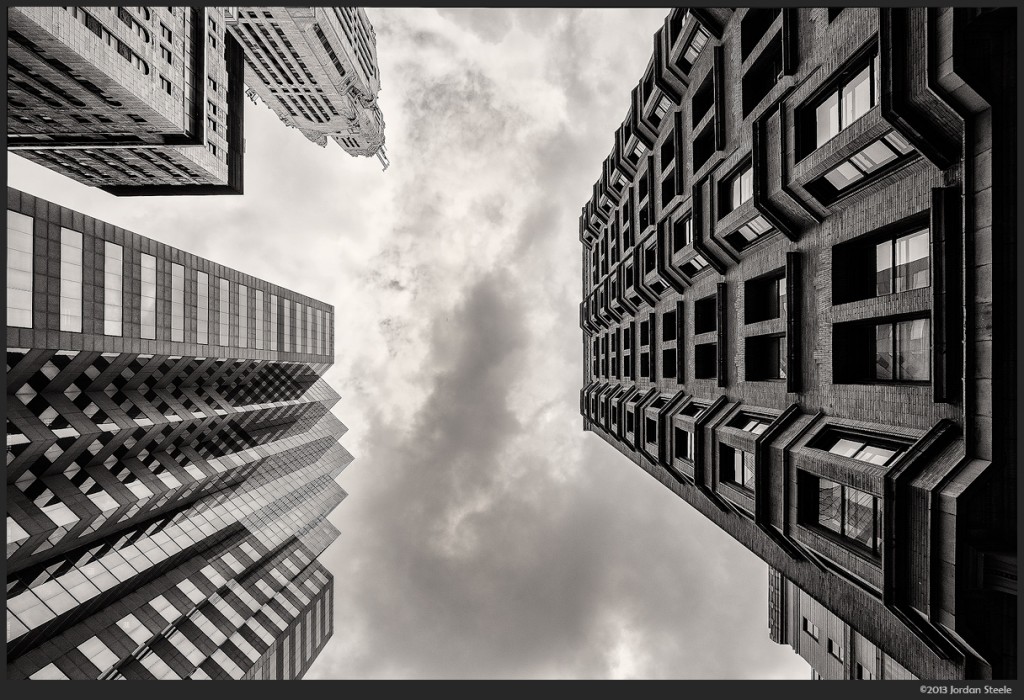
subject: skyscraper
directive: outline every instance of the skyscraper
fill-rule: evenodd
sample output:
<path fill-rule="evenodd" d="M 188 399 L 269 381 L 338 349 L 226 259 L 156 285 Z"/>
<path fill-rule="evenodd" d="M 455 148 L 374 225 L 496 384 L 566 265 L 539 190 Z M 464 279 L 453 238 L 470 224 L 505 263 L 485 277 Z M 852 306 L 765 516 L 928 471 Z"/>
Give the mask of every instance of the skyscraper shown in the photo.
<path fill-rule="evenodd" d="M 245 82 L 287 125 L 298 128 L 305 137 L 323 147 L 330 137 L 352 155 L 376 156 L 387 166 L 384 150 L 384 122 L 377 101 L 380 83 L 374 30 L 362 8 L 338 7 L 323 8 L 251 7 L 232 7 L 224 10 L 229 33 L 245 48 Z"/>
<path fill-rule="evenodd" d="M 118 195 L 241 194 L 243 183 L 243 86 L 244 64 L 240 47 L 225 31 L 222 13 L 214 8 L 167 7 L 25 7 L 8 9 L 8 147 L 26 158 L 83 183 Z"/>
<path fill-rule="evenodd" d="M 333 480 L 353 458 L 337 441 L 347 428 L 329 412 L 339 397 L 321 378 L 333 358 L 333 307 L 21 192 L 8 189 L 7 398 L 7 625 L 8 678 L 289 678 L 301 676 L 332 634 L 333 578 L 315 559 L 339 533 L 325 518 L 346 494 Z"/>
<path fill-rule="evenodd" d="M 580 404 L 585 430 L 594 432 L 767 562 L 770 567 L 916 678 L 1016 678 L 1016 373 L 1015 66 L 1015 10 L 950 8 L 673 9 L 654 37 L 654 50 L 581 217 L 584 367 Z M 846 678 L 855 673 L 843 640 L 801 637 L 798 647 L 828 643 Z"/>

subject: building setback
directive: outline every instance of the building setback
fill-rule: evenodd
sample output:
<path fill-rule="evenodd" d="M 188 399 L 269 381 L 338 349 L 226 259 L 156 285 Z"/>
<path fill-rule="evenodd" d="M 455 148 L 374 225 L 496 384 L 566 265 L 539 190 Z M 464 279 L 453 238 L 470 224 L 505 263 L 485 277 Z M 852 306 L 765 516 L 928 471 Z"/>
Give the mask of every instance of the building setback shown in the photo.
<path fill-rule="evenodd" d="M 1015 10 L 951 8 L 673 9 L 654 38 L 653 53 L 580 219 L 583 277 L 584 382 L 580 406 L 585 430 L 593 431 L 768 563 L 803 610 L 817 605 L 914 678 L 1016 678 L 1016 349 Z M 790 626 L 772 637 L 791 643 L 808 659 L 829 653 L 827 639 Z M 856 677 L 848 637 L 832 639 L 837 677 Z"/>
<path fill-rule="evenodd" d="M 339 534 L 325 518 L 346 495 L 333 480 L 353 458 L 337 441 L 347 430 L 329 411 L 340 397 L 321 377 L 333 360 L 333 307 L 10 188 L 7 241 L 7 678 L 301 678 L 333 632 L 333 579 L 315 559 Z"/>
<path fill-rule="evenodd" d="M 255 7 L 235 7 L 224 9 L 228 31 L 245 49 L 245 83 L 288 125 L 296 128 L 311 141 L 325 147 L 329 136 L 351 155 L 376 156 L 387 166 L 384 148 L 384 122 L 377 101 L 380 83 L 374 30 L 362 8 L 339 7 L 319 8 Z"/>
<path fill-rule="evenodd" d="M 223 13 L 215 8 L 163 7 L 23 7 L 8 9 L 8 148 L 28 159 L 78 181 L 118 195 L 241 194 L 243 186 L 243 57 L 237 42 L 225 32 Z"/>

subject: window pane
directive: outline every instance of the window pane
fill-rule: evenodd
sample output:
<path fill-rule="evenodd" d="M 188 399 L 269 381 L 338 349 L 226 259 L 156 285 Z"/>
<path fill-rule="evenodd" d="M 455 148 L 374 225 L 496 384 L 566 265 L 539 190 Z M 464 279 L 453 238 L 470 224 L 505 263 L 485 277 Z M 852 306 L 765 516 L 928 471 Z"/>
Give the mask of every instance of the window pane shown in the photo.
<path fill-rule="evenodd" d="M 284 299 L 284 309 L 283 318 L 284 332 L 283 349 L 285 352 L 289 352 L 293 350 L 291 339 L 291 318 L 292 300 Z"/>
<path fill-rule="evenodd" d="M 741 452 L 743 467 L 743 485 L 749 489 L 754 490 L 755 486 L 754 455 L 746 452 Z"/>
<path fill-rule="evenodd" d="M 897 155 L 891 148 L 882 141 L 876 141 L 858 153 L 851 157 L 851 162 L 866 173 L 870 173 L 890 161 L 895 159 Z"/>
<path fill-rule="evenodd" d="M 26 215 L 8 210 L 7 215 L 7 326 L 32 328 L 33 252 L 33 219 Z"/>
<path fill-rule="evenodd" d="M 895 240 L 895 271 L 894 275 L 895 291 L 900 292 L 929 286 L 929 232 L 927 229 Z"/>
<path fill-rule="evenodd" d="M 897 450 L 887 448 L 876 445 L 866 444 L 854 456 L 855 459 L 877 465 L 883 466 L 889 463 L 893 457 L 897 454 Z"/>
<path fill-rule="evenodd" d="M 244 285 L 238 285 L 238 317 L 239 321 L 238 324 L 239 328 L 238 333 L 238 346 L 244 348 L 248 348 L 248 287 Z"/>
<path fill-rule="evenodd" d="M 740 203 L 744 202 L 752 198 L 753 186 L 753 179 L 752 168 L 748 167 L 742 174 L 740 177 L 741 196 Z"/>
<path fill-rule="evenodd" d="M 892 241 L 887 240 L 876 245 L 876 295 L 881 296 L 892 293 Z"/>
<path fill-rule="evenodd" d="M 874 535 L 875 531 L 874 516 L 874 499 L 871 495 L 853 488 L 845 487 L 846 511 L 845 536 L 871 549 L 875 546 Z"/>
<path fill-rule="evenodd" d="M 827 479 L 818 479 L 818 524 L 839 534 L 842 532 L 841 519 L 841 493 L 842 489 L 840 485 Z"/>
<path fill-rule="evenodd" d="M 62 227 L 61 236 L 60 270 L 61 274 L 60 298 L 60 331 L 82 332 L 82 233 Z"/>
<path fill-rule="evenodd" d="M 105 241 L 104 246 L 104 335 L 120 336 L 122 332 L 122 321 L 123 301 L 122 297 L 123 275 L 123 251 L 121 246 Z"/>
<path fill-rule="evenodd" d="M 819 147 L 838 134 L 840 129 L 839 122 L 839 93 L 837 92 L 830 95 L 822 104 L 818 106 L 815 113 L 816 119 L 816 146 Z"/>
<path fill-rule="evenodd" d="M 141 337 L 147 339 L 155 339 L 156 335 L 156 257 L 146 254 L 141 254 Z"/>
<path fill-rule="evenodd" d="M 210 301 L 209 294 L 209 277 L 207 273 L 201 272 L 197 272 L 197 343 L 202 344 L 208 344 L 209 340 L 209 305 Z"/>
<path fill-rule="evenodd" d="M 871 100 L 870 67 L 866 67 L 842 88 L 842 122 L 841 127 L 845 128 L 868 112 L 871 108 Z"/>
<path fill-rule="evenodd" d="M 279 350 L 278 341 L 278 296 L 271 293 L 270 298 L 270 350 Z"/>
<path fill-rule="evenodd" d="M 916 319 L 897 324 L 898 374 L 899 379 L 915 381 L 927 381 L 930 377 L 930 352 L 929 319 Z"/>
<path fill-rule="evenodd" d="M 255 328 L 256 334 L 255 345 L 256 349 L 264 349 L 265 341 L 265 333 L 263 321 L 264 317 L 264 295 L 262 290 L 255 290 Z"/>
<path fill-rule="evenodd" d="M 842 190 L 848 187 L 863 177 L 863 173 L 848 162 L 844 162 L 826 174 L 824 178 L 838 190 Z"/>
<path fill-rule="evenodd" d="M 829 450 L 831 453 L 852 458 L 858 451 L 864 447 L 864 443 L 844 438 L 839 438 Z"/>
<path fill-rule="evenodd" d="M 229 337 L 229 296 L 230 292 L 229 281 L 223 278 L 219 280 L 219 312 L 218 325 L 219 329 L 218 338 L 219 345 L 226 345 L 230 344 Z"/>
<path fill-rule="evenodd" d="M 171 269 L 172 274 L 171 283 L 171 341 L 182 342 L 184 338 L 184 320 L 185 316 L 184 299 L 184 285 L 185 271 L 183 266 L 179 264 L 172 264 Z"/>
<path fill-rule="evenodd" d="M 892 325 L 887 323 L 876 326 L 875 355 L 875 378 L 881 380 L 890 380 L 894 378 L 893 367 L 893 344 Z"/>

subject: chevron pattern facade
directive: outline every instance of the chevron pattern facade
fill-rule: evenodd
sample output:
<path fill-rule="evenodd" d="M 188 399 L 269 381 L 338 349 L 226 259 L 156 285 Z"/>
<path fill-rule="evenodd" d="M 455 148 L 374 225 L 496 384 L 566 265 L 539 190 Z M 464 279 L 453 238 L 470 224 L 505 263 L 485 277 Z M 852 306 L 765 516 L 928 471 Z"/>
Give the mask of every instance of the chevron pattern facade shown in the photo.
<path fill-rule="evenodd" d="M 193 337 L 204 314 L 210 335 L 220 341 L 221 357 L 179 353 L 191 338 L 169 341 L 173 321 L 160 313 L 161 303 L 173 290 L 156 286 L 155 352 L 128 351 L 139 341 L 126 331 L 146 327 L 130 320 L 143 309 L 129 299 L 141 286 L 121 285 L 124 336 L 45 332 L 46 314 L 32 314 L 27 328 L 8 328 L 7 377 L 7 526 L 8 678 L 300 678 L 332 634 L 333 579 L 315 559 L 339 534 L 325 518 L 346 496 L 334 480 L 353 457 L 337 442 L 347 429 L 330 411 L 340 397 L 322 378 L 329 365 L 330 325 L 317 325 L 327 305 L 305 314 L 284 312 L 284 306 L 312 301 L 252 278 L 235 295 L 218 297 L 220 267 L 193 258 L 188 271 L 212 274 L 206 315 L 194 303 L 186 309 L 184 326 Z M 8 223 L 30 216 L 33 247 L 45 249 L 49 229 L 79 220 L 85 248 L 114 236 L 113 227 L 9 189 Z M 46 309 L 47 266 L 35 255 L 31 272 L 33 310 Z M 125 278 L 136 279 L 132 251 L 152 241 L 118 229 Z M 281 304 L 277 313 L 257 313 L 255 299 Z M 69 349 L 68 336 L 99 349 Z M 160 262 L 181 251 L 153 250 Z M 41 339 L 40 347 L 18 347 L 24 339 Z M 257 333 L 269 339 L 260 350 Z"/>

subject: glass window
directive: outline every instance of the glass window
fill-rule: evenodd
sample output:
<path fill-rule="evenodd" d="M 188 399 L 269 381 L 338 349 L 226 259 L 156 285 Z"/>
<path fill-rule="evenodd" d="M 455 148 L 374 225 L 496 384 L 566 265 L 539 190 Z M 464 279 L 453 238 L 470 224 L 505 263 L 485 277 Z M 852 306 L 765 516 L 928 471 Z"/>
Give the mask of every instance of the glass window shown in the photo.
<path fill-rule="evenodd" d="M 292 301 L 288 299 L 284 299 L 284 311 L 283 316 L 284 334 L 283 349 L 285 352 L 289 352 L 293 351 L 291 336 L 291 317 Z"/>
<path fill-rule="evenodd" d="M 156 257 L 146 254 L 141 254 L 141 337 L 145 339 L 155 339 L 156 335 Z"/>
<path fill-rule="evenodd" d="M 274 294 L 270 294 L 270 300 L 271 304 L 270 309 L 270 349 L 275 351 L 280 350 L 278 340 L 279 336 L 278 315 L 278 296 Z"/>
<path fill-rule="evenodd" d="M 244 348 L 248 348 L 248 287 L 244 285 L 239 285 L 238 288 L 238 317 L 239 321 L 238 342 L 239 347 Z"/>
<path fill-rule="evenodd" d="M 197 342 L 200 344 L 209 344 L 209 308 L 210 304 L 209 289 L 209 277 L 207 273 L 201 272 L 197 272 Z"/>
<path fill-rule="evenodd" d="M 83 288 L 82 266 L 83 262 L 82 239 L 82 233 L 69 229 L 61 228 L 61 249 L 60 268 L 61 272 L 60 301 L 60 331 L 82 332 L 82 298 Z"/>
<path fill-rule="evenodd" d="M 926 287 L 930 284 L 929 251 L 929 230 L 925 229 L 905 236 L 881 242 L 876 245 L 876 292 L 879 296 Z"/>
<path fill-rule="evenodd" d="M 50 663 L 29 676 L 29 680 L 69 680 L 68 676 L 65 674 L 52 663 Z"/>
<path fill-rule="evenodd" d="M 877 104 L 878 99 L 877 78 L 877 55 L 851 78 L 842 82 L 827 94 L 814 109 L 815 131 L 815 148 L 820 147 L 866 114 Z"/>
<path fill-rule="evenodd" d="M 694 434 L 690 432 L 677 427 L 675 430 L 675 437 L 674 441 L 675 451 L 675 457 L 687 461 L 693 461 L 694 457 Z"/>
<path fill-rule="evenodd" d="M 264 318 L 264 295 L 262 290 L 255 290 L 255 348 L 260 350 L 264 349 L 265 343 L 265 332 L 263 320 Z"/>
<path fill-rule="evenodd" d="M 230 321 L 229 314 L 230 288 L 228 280 L 221 278 L 219 280 L 219 287 L 218 342 L 221 345 L 229 345 L 229 325 Z"/>
<path fill-rule="evenodd" d="M 306 352 L 311 353 L 315 352 L 315 323 L 314 316 L 315 310 L 311 307 L 306 307 L 306 323 L 308 336 L 307 339 Z"/>
<path fill-rule="evenodd" d="M 889 464 L 901 451 L 899 449 L 871 443 L 864 439 L 839 435 L 828 449 L 831 453 L 882 466 Z"/>
<path fill-rule="evenodd" d="M 117 336 L 122 335 L 123 296 L 123 247 L 105 240 L 104 245 L 104 335 Z"/>
<path fill-rule="evenodd" d="M 881 323 L 876 326 L 874 379 L 881 381 L 928 381 L 930 377 L 930 323 L 928 319 L 913 319 L 905 321 Z"/>
<path fill-rule="evenodd" d="M 879 517 L 880 505 L 877 498 L 866 492 L 823 478 L 817 478 L 817 524 L 872 551 L 877 551 L 879 538 Z"/>
<path fill-rule="evenodd" d="M 185 268 L 179 264 L 172 264 L 171 269 L 171 341 L 182 342 L 184 339 L 184 325 L 185 315 L 184 294 Z"/>
<path fill-rule="evenodd" d="M 99 670 L 101 674 L 118 662 L 119 657 L 112 651 L 98 637 L 93 636 L 78 646 L 78 648 L 92 664 L 93 663 Z"/>
<path fill-rule="evenodd" d="M 322 326 L 324 331 L 321 340 L 321 351 L 325 356 L 328 352 L 328 337 L 329 331 L 328 318 L 328 314 L 327 310 L 321 310 L 322 318 Z"/>
<path fill-rule="evenodd" d="M 8 210 L 7 219 L 7 325 L 11 327 L 31 328 L 33 323 L 32 315 L 33 273 L 33 218 L 26 215 Z"/>
<path fill-rule="evenodd" d="M 871 73 L 871 66 L 868 65 L 843 86 L 841 91 L 842 109 L 842 128 L 847 127 L 868 112 L 872 106 Z"/>
<path fill-rule="evenodd" d="M 752 167 L 748 164 L 743 170 L 732 177 L 729 182 L 727 188 L 728 196 L 724 203 L 722 215 L 735 209 L 741 204 L 751 199 L 753 190 L 753 180 Z"/>
<path fill-rule="evenodd" d="M 840 132 L 839 104 L 839 92 L 833 92 L 815 109 L 816 127 L 816 145 L 818 148 Z"/>

